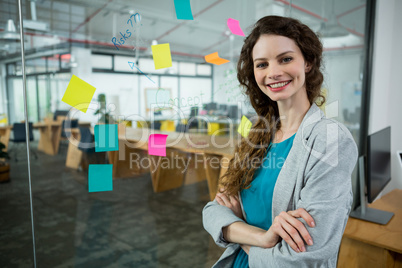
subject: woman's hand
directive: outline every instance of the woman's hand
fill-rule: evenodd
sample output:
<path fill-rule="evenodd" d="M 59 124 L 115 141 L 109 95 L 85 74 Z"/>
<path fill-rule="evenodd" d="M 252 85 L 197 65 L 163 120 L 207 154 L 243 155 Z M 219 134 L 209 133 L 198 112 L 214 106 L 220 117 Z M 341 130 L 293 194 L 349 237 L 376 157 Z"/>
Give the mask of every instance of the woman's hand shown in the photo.
<path fill-rule="evenodd" d="M 263 235 L 262 239 L 262 243 L 268 247 L 272 247 L 276 245 L 279 241 L 280 237 L 288 243 L 296 252 L 305 251 L 304 242 L 305 240 L 308 245 L 313 245 L 312 239 L 308 232 L 303 223 L 295 218 L 302 218 L 308 223 L 310 227 L 315 227 L 314 220 L 302 207 L 298 209 L 293 211 L 281 212 L 274 220 L 269 230 Z M 304 240 L 303 242 L 302 237 Z"/>
<path fill-rule="evenodd" d="M 227 207 L 231 209 L 236 216 L 242 219 L 243 219 L 242 211 L 240 203 L 238 196 L 229 196 L 224 193 L 220 192 L 219 191 L 216 195 L 215 199 L 219 204 Z"/>

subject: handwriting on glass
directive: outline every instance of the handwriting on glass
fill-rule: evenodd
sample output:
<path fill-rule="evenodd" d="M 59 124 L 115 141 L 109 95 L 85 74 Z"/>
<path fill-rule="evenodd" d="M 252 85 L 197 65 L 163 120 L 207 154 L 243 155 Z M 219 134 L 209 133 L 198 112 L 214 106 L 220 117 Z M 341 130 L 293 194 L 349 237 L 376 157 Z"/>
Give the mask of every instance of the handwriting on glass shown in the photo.
<path fill-rule="evenodd" d="M 124 45 L 127 39 L 131 37 L 132 33 L 130 30 L 131 29 L 127 29 L 124 34 L 121 31 L 120 34 L 121 37 L 118 41 L 118 38 L 114 37 L 111 40 L 114 46 L 119 50 L 119 46 L 120 46 Z M 131 27 L 134 27 L 133 21 L 136 25 L 137 23 L 137 19 L 139 23 L 141 21 L 141 17 L 139 13 L 136 13 L 131 15 L 127 22 L 127 24 L 131 25 Z M 135 30 L 134 31 L 135 33 Z"/>

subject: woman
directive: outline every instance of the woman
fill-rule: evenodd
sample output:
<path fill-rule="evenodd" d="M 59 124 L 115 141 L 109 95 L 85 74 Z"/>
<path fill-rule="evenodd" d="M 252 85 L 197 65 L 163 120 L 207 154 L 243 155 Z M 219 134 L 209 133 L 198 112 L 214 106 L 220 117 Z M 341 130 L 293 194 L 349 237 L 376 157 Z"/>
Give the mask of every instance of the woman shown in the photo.
<path fill-rule="evenodd" d="M 322 58 L 322 45 L 315 33 L 305 25 L 294 19 L 276 16 L 268 16 L 259 20 L 250 34 L 245 40 L 237 67 L 239 83 L 244 87 L 259 118 L 250 131 L 249 136 L 241 141 L 230 164 L 227 172 L 219 181 L 220 190 L 214 201 L 208 203 L 203 210 L 203 218 L 204 228 L 211 234 L 217 245 L 228 248 L 213 267 L 336 267 L 338 250 L 351 207 L 353 197 L 351 183 L 351 175 L 357 160 L 357 147 L 350 133 L 343 125 L 332 119 L 327 119 L 315 103 L 320 97 L 321 105 L 326 101 L 320 90 L 324 79 L 320 69 Z"/>

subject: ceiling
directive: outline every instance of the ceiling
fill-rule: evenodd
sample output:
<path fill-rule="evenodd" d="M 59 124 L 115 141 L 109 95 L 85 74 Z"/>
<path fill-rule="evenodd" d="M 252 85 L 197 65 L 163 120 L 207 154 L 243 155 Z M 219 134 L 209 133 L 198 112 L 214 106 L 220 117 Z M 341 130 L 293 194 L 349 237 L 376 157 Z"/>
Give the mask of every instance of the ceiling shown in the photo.
<path fill-rule="evenodd" d="M 329 20 L 332 14 L 339 27 L 346 29 L 350 35 L 338 41 L 330 40 L 324 40 L 324 48 L 330 46 L 332 50 L 362 47 L 365 27 L 365 0 L 329 0 L 325 1 L 307 0 L 290 1 L 282 0 L 190 0 L 194 20 L 177 20 L 173 0 L 35 0 L 37 21 L 47 23 L 49 30 L 45 32 L 25 29 L 25 50 L 68 42 L 83 43 L 93 46 L 106 48 L 117 53 L 117 49 L 112 42 L 113 37 L 120 38 L 120 34 L 128 30 L 133 34 L 127 39 L 125 45 L 127 50 L 133 50 L 135 45 L 142 55 L 148 55 L 152 41 L 156 40 L 160 44 L 169 42 L 173 57 L 186 57 L 202 62 L 205 55 L 218 51 L 220 56 L 230 59 L 238 55 L 242 45 L 244 37 L 231 35 L 226 25 L 226 19 L 231 18 L 239 20 L 242 28 L 246 35 L 255 21 L 263 16 L 272 14 L 290 16 L 298 19 L 310 26 L 313 30 L 318 31 L 322 23 Z M 15 0 L 0 0 L 0 28 L 3 28 L 10 17 L 18 27 L 18 6 Z M 7 43 L 0 41 L 0 54 L 2 58 L 19 51 L 19 42 Z M 31 1 L 23 0 L 23 19 L 31 20 Z M 137 12 L 141 15 L 141 21 L 133 24 L 129 23 L 130 16 Z M 125 49 L 120 46 L 119 53 Z"/>

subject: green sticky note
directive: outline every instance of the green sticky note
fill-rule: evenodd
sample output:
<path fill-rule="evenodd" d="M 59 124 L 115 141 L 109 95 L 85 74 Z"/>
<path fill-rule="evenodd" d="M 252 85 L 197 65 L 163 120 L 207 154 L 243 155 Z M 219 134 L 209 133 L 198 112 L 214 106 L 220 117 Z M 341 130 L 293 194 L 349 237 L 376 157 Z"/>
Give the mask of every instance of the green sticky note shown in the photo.
<path fill-rule="evenodd" d="M 248 135 L 252 126 L 252 122 L 245 116 L 243 116 L 240 124 L 238 128 L 238 132 L 245 138 L 249 136 Z"/>
<path fill-rule="evenodd" d="M 118 135 L 118 125 L 116 124 L 104 124 L 100 125 L 95 125 L 94 129 L 95 143 L 95 152 L 117 151 L 119 150 Z"/>
<path fill-rule="evenodd" d="M 190 0 L 174 0 L 174 2 L 176 13 L 177 19 L 186 20 L 193 20 L 193 16 L 192 14 Z"/>
<path fill-rule="evenodd" d="M 112 191 L 113 189 L 113 181 L 112 177 L 113 165 L 111 164 L 91 164 L 90 166 L 89 164 L 88 177 L 88 190 L 89 192 L 93 192 Z"/>
<path fill-rule="evenodd" d="M 96 88 L 74 75 L 71 78 L 67 88 L 62 99 L 62 101 L 71 106 L 85 113 L 86 112 L 95 92 Z"/>
<path fill-rule="evenodd" d="M 169 42 L 165 44 L 153 45 L 151 46 L 155 68 L 156 70 L 159 69 L 165 68 L 172 67 L 172 62 L 170 48 Z"/>

